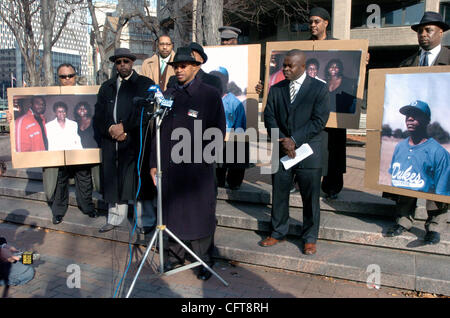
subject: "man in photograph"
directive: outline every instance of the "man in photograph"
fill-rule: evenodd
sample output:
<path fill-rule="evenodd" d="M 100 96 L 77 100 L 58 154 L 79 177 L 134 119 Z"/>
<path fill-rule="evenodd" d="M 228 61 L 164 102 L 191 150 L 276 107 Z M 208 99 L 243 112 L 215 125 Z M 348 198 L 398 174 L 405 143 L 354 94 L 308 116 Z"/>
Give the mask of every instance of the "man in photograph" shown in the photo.
<path fill-rule="evenodd" d="M 313 149 L 313 154 L 286 171 L 281 164 L 278 170 L 272 176 L 273 201 L 271 215 L 272 234 L 258 243 L 265 248 L 285 240 L 289 229 L 289 197 L 294 178 L 298 183 L 303 203 L 303 217 L 302 238 L 304 245 L 302 249 L 304 254 L 311 255 L 316 253 L 316 242 L 318 238 L 320 218 L 320 183 L 322 171 L 321 155 L 322 143 L 322 132 L 328 120 L 330 111 L 329 106 L 329 94 L 325 83 L 307 76 L 305 70 L 306 55 L 301 50 L 292 50 L 287 53 L 283 65 L 284 74 L 286 79 L 270 88 L 266 107 L 264 111 L 264 123 L 269 135 L 271 134 L 271 129 L 277 129 L 279 133 L 280 151 L 279 158 L 288 155 L 291 159 L 296 157 L 295 149 L 306 143 Z"/>
<path fill-rule="evenodd" d="M 144 60 L 142 64 L 141 75 L 145 76 L 151 79 L 160 86 L 161 90 L 163 91 L 167 88 L 167 84 L 170 77 L 174 75 L 174 73 L 171 67 L 168 67 L 168 63 L 173 61 L 175 53 L 173 50 L 174 45 L 171 38 L 167 35 L 161 35 L 157 41 L 158 51 L 154 55 L 149 58 Z"/>
<path fill-rule="evenodd" d="M 436 12 L 426 11 L 418 24 L 410 26 L 417 34 L 418 42 L 420 47 L 418 52 L 401 63 L 399 67 L 417 66 L 450 65 L 450 50 L 441 44 L 444 32 L 449 29 L 449 25 L 445 23 L 441 15 Z M 412 227 L 414 218 L 413 218 L 417 203 L 417 198 L 400 195 L 393 195 L 386 192 L 382 195 L 396 201 L 396 212 L 397 216 L 395 225 L 387 231 L 387 237 L 393 237 L 398 236 Z M 426 206 L 428 217 L 426 224 L 426 233 L 424 239 L 424 244 L 438 244 L 440 241 L 440 232 L 445 228 L 448 218 L 448 204 L 436 201 L 426 200 Z"/>
<path fill-rule="evenodd" d="M 409 137 L 401 141 L 396 145 L 389 170 L 391 177 L 392 186 L 412 190 L 443 195 L 450 195 L 450 156 L 446 149 L 441 146 L 435 139 L 428 137 L 427 128 L 430 122 L 431 114 L 428 104 L 422 101 L 418 100 L 408 105 L 404 106 L 400 109 L 400 113 L 406 116 L 405 121 Z"/>
<path fill-rule="evenodd" d="M 27 113 L 15 121 L 16 152 L 20 152 L 43 151 L 48 150 L 48 141 L 45 126 L 45 119 L 44 115 L 46 108 L 46 103 L 44 97 L 40 96 L 33 96 L 31 100 L 31 106 Z"/>

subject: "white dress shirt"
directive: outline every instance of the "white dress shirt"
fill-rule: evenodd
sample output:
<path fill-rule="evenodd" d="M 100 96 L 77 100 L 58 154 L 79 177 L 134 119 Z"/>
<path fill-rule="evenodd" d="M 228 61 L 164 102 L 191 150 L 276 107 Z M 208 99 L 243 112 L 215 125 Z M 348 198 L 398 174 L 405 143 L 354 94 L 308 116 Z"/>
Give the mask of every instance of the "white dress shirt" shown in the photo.
<path fill-rule="evenodd" d="M 434 63 L 441 50 L 441 44 L 440 44 L 431 50 L 427 51 L 428 52 L 428 66 L 432 66 Z M 420 62 L 419 66 L 423 60 L 425 56 L 425 50 L 421 49 Z"/>

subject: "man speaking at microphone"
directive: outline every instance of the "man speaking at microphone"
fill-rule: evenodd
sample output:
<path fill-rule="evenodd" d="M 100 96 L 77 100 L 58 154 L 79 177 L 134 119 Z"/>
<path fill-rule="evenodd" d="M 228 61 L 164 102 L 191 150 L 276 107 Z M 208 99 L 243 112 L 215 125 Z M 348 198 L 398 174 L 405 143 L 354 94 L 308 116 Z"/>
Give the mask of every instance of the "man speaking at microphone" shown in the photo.
<path fill-rule="evenodd" d="M 168 63 L 173 67 L 177 81 L 176 85 L 166 90 L 163 95 L 173 97 L 173 107 L 162 122 L 160 129 L 162 184 L 162 222 L 178 239 L 191 244 L 193 252 L 211 267 L 213 263 L 211 256 L 216 225 L 216 199 L 213 158 L 222 146 L 225 134 L 226 121 L 220 94 L 215 88 L 204 83 L 195 77 L 200 63 L 196 60 L 190 47 L 182 47 L 177 50 L 173 62 Z M 168 261 L 165 265 L 166 271 L 184 263 L 186 250 L 177 243 L 169 239 L 168 245 L 164 252 L 168 257 Z M 150 172 L 155 183 L 157 170 L 156 157 L 156 140 L 154 135 L 152 145 L 150 165 Z M 205 155 L 208 151 L 209 145 L 204 136 L 205 131 L 217 133 L 211 142 L 218 146 L 211 151 L 211 158 L 207 159 Z M 206 268 L 202 267 L 197 272 L 197 277 L 202 280 L 210 279 L 211 274 Z"/>
<path fill-rule="evenodd" d="M 140 97 L 144 98 L 148 96 L 148 88 L 155 82 L 144 76 L 138 75 L 132 68 L 136 57 L 127 48 L 117 48 L 110 60 L 115 64 L 117 75 L 102 84 L 99 91 L 95 108 L 94 125 L 96 132 L 99 136 L 102 157 L 101 176 L 104 201 L 108 203 L 108 216 L 107 223 L 100 228 L 99 232 L 105 233 L 120 225 L 127 216 L 129 204 L 135 200 L 139 180 L 137 166 L 141 147 L 144 148 L 144 136 L 141 144 L 140 135 L 141 107 L 133 102 L 134 97 Z M 155 188 L 148 174 L 149 166 L 144 164 L 141 169 L 141 185 L 137 205 L 137 224 L 142 234 L 147 234 L 153 229 L 156 222 L 155 213 L 151 201 L 155 192 Z M 148 163 L 150 147 L 146 145 L 142 163 Z M 142 132 L 145 134 L 147 123 L 143 122 Z M 151 140 L 149 135 L 146 140 Z"/>

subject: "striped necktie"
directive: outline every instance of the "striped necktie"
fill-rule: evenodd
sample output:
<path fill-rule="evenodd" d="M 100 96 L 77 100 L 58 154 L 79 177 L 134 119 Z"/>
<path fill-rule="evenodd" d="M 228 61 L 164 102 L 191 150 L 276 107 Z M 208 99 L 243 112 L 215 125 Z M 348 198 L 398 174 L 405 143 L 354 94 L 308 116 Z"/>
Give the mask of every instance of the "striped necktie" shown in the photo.
<path fill-rule="evenodd" d="M 291 103 L 294 101 L 296 93 L 295 90 L 295 85 L 293 81 L 291 81 L 290 84 L 290 99 Z"/>

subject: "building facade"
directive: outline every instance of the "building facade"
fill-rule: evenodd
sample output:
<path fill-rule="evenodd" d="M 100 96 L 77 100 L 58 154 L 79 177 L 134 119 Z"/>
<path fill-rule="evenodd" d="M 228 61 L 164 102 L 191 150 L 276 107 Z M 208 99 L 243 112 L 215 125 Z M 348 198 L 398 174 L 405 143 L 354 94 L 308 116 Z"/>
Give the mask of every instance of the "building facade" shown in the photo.
<path fill-rule="evenodd" d="M 90 77 L 88 70 L 88 59 L 89 37 L 87 21 L 87 9 L 80 9 L 74 11 L 71 15 L 57 42 L 52 49 L 52 62 L 55 73 L 55 81 L 56 79 L 56 69 L 59 64 L 64 63 L 71 63 L 75 67 L 78 74 L 82 77 Z M 13 82 L 14 86 L 22 86 L 26 85 L 25 76 L 26 69 L 21 52 L 17 44 L 13 33 L 9 28 L 5 21 L 0 18 L 0 83 L 5 84 L 9 87 L 11 84 L 11 78 L 15 79 Z M 35 39 L 39 38 L 41 31 L 41 23 L 39 14 L 34 14 L 32 23 L 33 31 L 35 35 Z M 55 23 L 55 27 L 61 25 L 66 11 L 63 5 L 58 5 Z M 42 43 L 40 46 L 40 54 L 42 54 Z M 0 0 L 1 3 L 9 0 Z"/>

